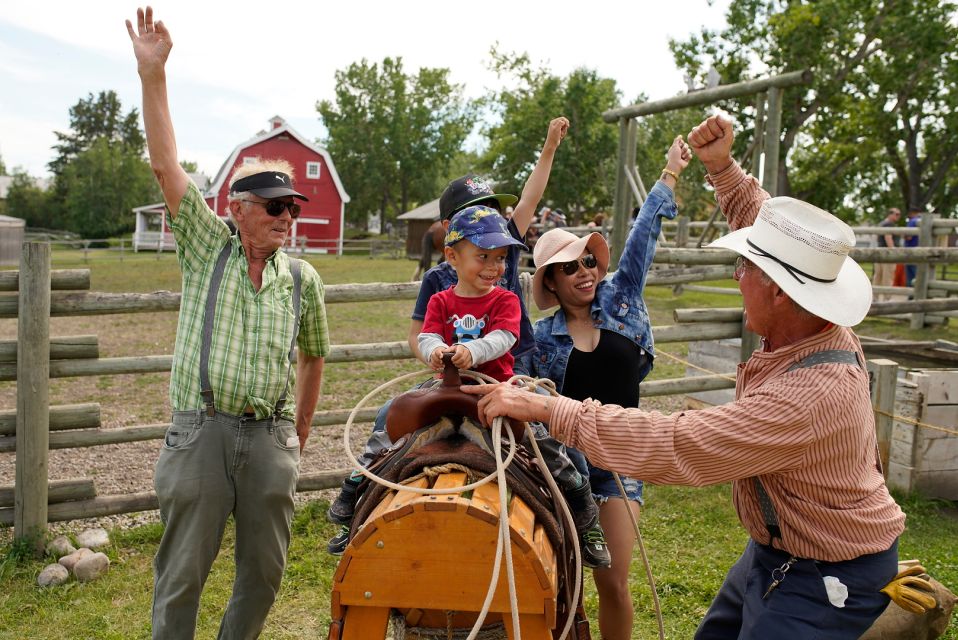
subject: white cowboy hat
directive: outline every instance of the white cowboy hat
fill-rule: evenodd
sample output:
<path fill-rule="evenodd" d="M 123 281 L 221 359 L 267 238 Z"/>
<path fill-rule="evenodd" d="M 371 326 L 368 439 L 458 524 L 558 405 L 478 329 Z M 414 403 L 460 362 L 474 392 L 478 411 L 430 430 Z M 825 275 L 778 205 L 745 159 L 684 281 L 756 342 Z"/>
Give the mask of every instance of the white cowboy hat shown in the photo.
<path fill-rule="evenodd" d="M 855 245 L 855 234 L 849 226 L 833 215 L 808 203 L 788 197 L 775 197 L 765 201 L 753 226 L 741 228 L 713 242 L 708 246 L 731 249 L 751 261 L 765 273 L 797 304 L 814 315 L 841 326 L 855 326 L 866 316 L 872 301 L 871 281 L 861 268 L 848 254 Z"/>
<path fill-rule="evenodd" d="M 548 265 L 573 261 L 578 259 L 586 249 L 596 257 L 599 282 L 607 275 L 610 256 L 608 244 L 600 233 L 594 232 L 581 238 L 563 229 L 554 229 L 545 233 L 536 241 L 533 252 L 533 257 L 536 268 L 533 278 L 532 292 L 535 303 L 540 310 L 546 310 L 559 304 L 559 300 L 554 293 L 546 288 L 544 280 Z"/>

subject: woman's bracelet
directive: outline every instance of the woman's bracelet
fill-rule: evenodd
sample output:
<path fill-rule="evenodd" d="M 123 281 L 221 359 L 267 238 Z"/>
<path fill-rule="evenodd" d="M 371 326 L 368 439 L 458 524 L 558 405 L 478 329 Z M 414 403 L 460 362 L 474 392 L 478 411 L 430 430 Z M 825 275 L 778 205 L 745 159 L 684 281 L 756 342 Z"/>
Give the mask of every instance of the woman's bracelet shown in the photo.
<path fill-rule="evenodd" d="M 667 174 L 668 175 L 674 178 L 674 179 L 677 183 L 679 179 L 679 175 L 678 173 L 667 168 L 665 168 L 661 171 L 663 176 Z"/>

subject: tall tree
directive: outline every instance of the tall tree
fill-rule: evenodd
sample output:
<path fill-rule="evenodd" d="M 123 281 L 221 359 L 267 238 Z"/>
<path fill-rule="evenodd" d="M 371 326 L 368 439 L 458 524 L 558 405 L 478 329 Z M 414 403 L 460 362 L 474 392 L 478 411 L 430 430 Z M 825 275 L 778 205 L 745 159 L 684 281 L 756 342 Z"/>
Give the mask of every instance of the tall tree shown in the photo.
<path fill-rule="evenodd" d="M 526 54 L 504 54 L 492 49 L 492 65 L 503 84 L 502 89 L 490 93 L 485 103 L 499 123 L 486 128 L 488 146 L 483 158 L 485 165 L 504 188 L 520 190 L 534 165 L 551 119 L 564 114 L 570 121 L 569 132 L 555 158 L 545 200 L 553 206 L 564 207 L 576 220 L 586 213 L 610 208 L 615 177 L 615 161 L 617 145 L 617 129 L 601 120 L 601 113 L 619 104 L 619 93 L 614 80 L 600 77 L 594 70 L 582 68 L 574 70 L 565 78 L 557 76 L 542 65 L 535 66 Z"/>
<path fill-rule="evenodd" d="M 2 157 L 2 155 L 0 155 L 0 175 L 7 175 L 7 169 Z"/>
<path fill-rule="evenodd" d="M 148 163 L 144 158 L 145 138 L 139 127 L 139 116 L 135 108 L 124 114 L 120 101 L 114 91 L 103 91 L 96 95 L 90 94 L 70 108 L 70 132 L 55 132 L 58 142 L 54 147 L 57 155 L 48 165 L 54 176 L 54 186 L 51 197 L 51 226 L 58 226 L 78 233 L 88 238 L 104 238 L 131 230 L 136 222 L 130 210 L 135 206 L 158 200 L 160 195 Z"/>
<path fill-rule="evenodd" d="M 882 208 L 882 204 L 954 209 L 954 196 L 947 188 L 958 148 L 958 127 L 954 127 L 957 97 L 955 4 L 933 0 L 820 0 L 814 3 L 791 0 L 732 0 L 727 15 L 727 27 L 720 32 L 706 30 L 685 40 L 671 43 L 677 63 L 699 78 L 711 62 L 719 69 L 726 84 L 757 75 L 781 73 L 806 68 L 814 72 L 813 86 L 788 89 L 784 95 L 782 153 L 789 161 L 780 164 L 779 182 L 781 191 L 803 197 L 850 219 L 858 216 L 863 208 Z M 751 100 L 738 100 L 723 105 L 751 126 Z"/>
<path fill-rule="evenodd" d="M 7 194 L 6 205 L 6 214 L 15 217 L 25 219 L 27 227 L 38 227 L 49 228 L 55 226 L 50 224 L 49 199 L 49 193 L 39 187 L 36 180 L 23 169 L 18 167 L 13 170 L 13 179 Z"/>
<path fill-rule="evenodd" d="M 386 58 L 379 64 L 362 60 L 336 72 L 336 93 L 334 101 L 324 100 L 317 103 L 317 109 L 328 133 L 324 143 L 336 159 L 337 166 L 352 200 L 347 212 L 354 222 L 363 222 L 369 213 L 380 212 L 388 219 L 438 195 L 451 164 L 460 152 L 463 143 L 472 128 L 475 115 L 474 105 L 462 97 L 462 86 L 449 82 L 449 69 L 421 68 L 415 75 L 404 72 L 401 58 Z"/>

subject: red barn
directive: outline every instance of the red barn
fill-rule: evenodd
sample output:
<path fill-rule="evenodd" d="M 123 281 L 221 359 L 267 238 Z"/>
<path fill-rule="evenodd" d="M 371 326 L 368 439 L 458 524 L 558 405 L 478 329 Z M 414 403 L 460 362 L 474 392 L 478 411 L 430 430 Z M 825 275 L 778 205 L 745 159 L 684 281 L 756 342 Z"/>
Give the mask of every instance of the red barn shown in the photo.
<path fill-rule="evenodd" d="M 271 128 L 236 146 L 209 186 L 197 183 L 211 209 L 224 219 L 228 218 L 228 178 L 236 167 L 259 158 L 280 158 L 289 162 L 294 168 L 294 188 L 310 199 L 302 204 L 302 213 L 294 222 L 287 247 L 318 253 L 341 253 L 344 222 L 344 206 L 350 200 L 343 187 L 328 151 L 299 134 L 278 115 L 270 120 Z M 135 208 L 137 222 L 134 237 L 134 249 L 173 249 L 172 234 L 166 226 L 162 203 Z"/>

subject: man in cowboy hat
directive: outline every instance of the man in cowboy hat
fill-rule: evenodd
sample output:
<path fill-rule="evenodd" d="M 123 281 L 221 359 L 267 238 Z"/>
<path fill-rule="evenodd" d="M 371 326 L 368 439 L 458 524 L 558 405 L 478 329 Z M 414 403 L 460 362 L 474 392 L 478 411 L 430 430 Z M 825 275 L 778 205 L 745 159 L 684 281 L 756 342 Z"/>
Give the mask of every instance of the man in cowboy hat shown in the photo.
<path fill-rule="evenodd" d="M 329 344 L 321 279 L 310 264 L 292 260 L 281 250 L 305 197 L 293 189 L 291 167 L 284 160 L 243 164 L 231 175 L 228 208 L 238 230 L 234 235 L 206 204 L 202 195 L 179 164 L 166 90 L 165 65 L 172 43 L 169 32 L 148 7 L 137 11 L 136 25 L 126 21 L 142 82 L 144 123 L 151 165 L 160 183 L 177 246 L 177 257 L 184 276 L 170 387 L 173 416 L 157 463 L 154 480 L 164 531 L 154 562 L 153 637 L 167 639 L 194 637 L 200 595 L 231 515 L 235 526 L 235 576 L 233 592 L 218 631 L 221 638 L 254 638 L 259 635 L 280 587 L 289 543 L 299 462 L 319 396 L 323 367 Z M 295 373 L 291 363 L 294 344 L 299 346 Z"/>
<path fill-rule="evenodd" d="M 763 337 L 762 348 L 737 370 L 736 401 L 722 406 L 671 415 L 530 394 L 504 385 L 485 385 L 462 390 L 485 395 L 478 408 L 485 423 L 498 415 L 549 422 L 553 436 L 585 452 L 596 464 L 658 483 L 702 486 L 732 481 L 735 508 L 750 537 L 743 555 L 730 570 L 695 638 L 858 638 L 886 608 L 890 598 L 881 590 L 897 573 L 897 540 L 904 527 L 904 516 L 885 486 L 878 456 L 868 378 L 859 341 L 850 328 L 865 318 L 872 299 L 868 278 L 847 253 L 856 243 L 851 228 L 827 212 L 792 198 L 772 198 L 731 159 L 732 122 L 713 116 L 694 129 L 687 140 L 704 164 L 733 232 L 712 244 L 740 254 L 734 274 L 743 295 L 747 327 Z"/>

